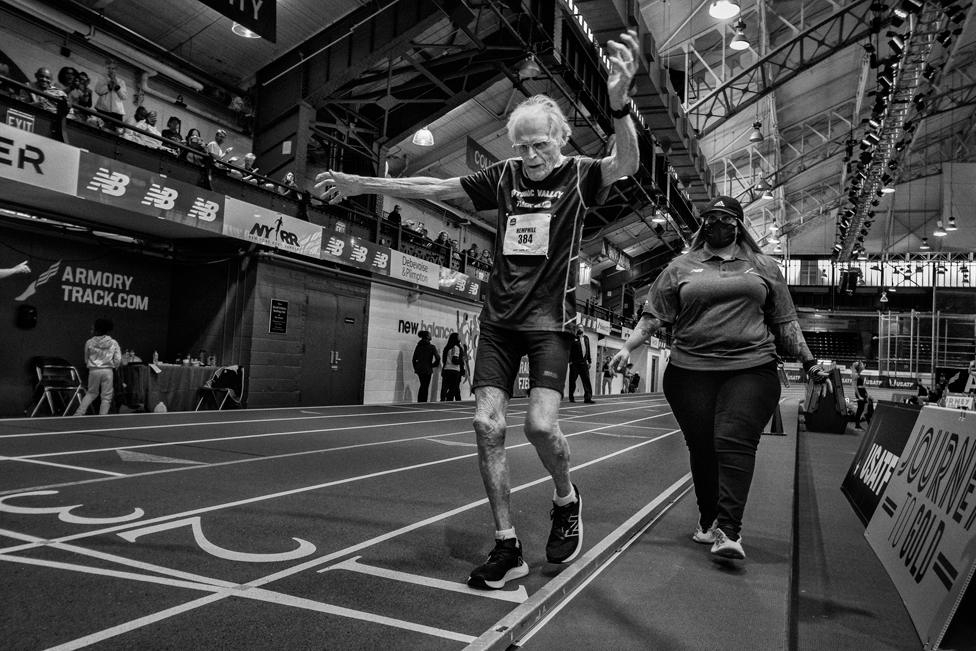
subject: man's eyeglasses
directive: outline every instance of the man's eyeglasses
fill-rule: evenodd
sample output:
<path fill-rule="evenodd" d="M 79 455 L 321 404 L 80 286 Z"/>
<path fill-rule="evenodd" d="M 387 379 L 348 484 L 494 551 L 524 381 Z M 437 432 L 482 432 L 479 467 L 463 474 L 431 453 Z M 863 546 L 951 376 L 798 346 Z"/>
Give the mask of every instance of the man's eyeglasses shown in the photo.
<path fill-rule="evenodd" d="M 540 154 L 550 147 L 553 142 L 550 140 L 542 140 L 531 143 L 516 143 L 512 145 L 513 150 L 520 156 L 528 155 L 531 150 L 538 154 Z"/>
<path fill-rule="evenodd" d="M 731 215 L 717 214 L 708 214 L 703 217 L 703 223 L 712 223 L 719 222 L 728 225 L 733 225 L 737 223 L 737 218 Z"/>

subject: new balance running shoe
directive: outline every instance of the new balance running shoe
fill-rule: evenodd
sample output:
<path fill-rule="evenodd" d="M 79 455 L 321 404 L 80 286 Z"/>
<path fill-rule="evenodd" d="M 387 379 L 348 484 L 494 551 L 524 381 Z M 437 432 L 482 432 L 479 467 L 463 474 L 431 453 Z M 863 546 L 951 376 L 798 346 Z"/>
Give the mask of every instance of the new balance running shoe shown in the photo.
<path fill-rule="evenodd" d="M 495 546 L 490 553 L 486 562 L 473 570 L 467 582 L 470 587 L 482 589 L 501 589 L 509 581 L 526 576 L 529 572 L 529 568 L 522 558 L 522 550 L 521 545 L 517 538 L 496 540 Z"/>
<path fill-rule="evenodd" d="M 575 559 L 581 549 L 583 526 L 581 516 L 582 499 L 578 489 L 574 484 L 573 488 L 576 494 L 576 501 L 564 506 L 557 506 L 554 502 L 550 515 L 552 522 L 551 530 L 546 547 L 546 555 L 549 563 L 567 563 Z"/>

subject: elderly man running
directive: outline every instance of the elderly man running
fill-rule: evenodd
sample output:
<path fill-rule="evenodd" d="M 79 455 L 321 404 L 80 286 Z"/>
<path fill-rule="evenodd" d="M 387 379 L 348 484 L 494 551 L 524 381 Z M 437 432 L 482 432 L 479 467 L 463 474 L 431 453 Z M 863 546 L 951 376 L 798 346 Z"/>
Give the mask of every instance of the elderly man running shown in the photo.
<path fill-rule="evenodd" d="M 487 296 L 480 317 L 481 329 L 473 380 L 476 408 L 473 424 L 477 439 L 480 471 L 494 518 L 496 543 L 486 562 L 473 570 L 467 582 L 473 587 L 496 589 L 528 574 L 510 510 L 510 481 L 505 445 L 507 408 L 522 356 L 529 356 L 529 405 L 523 430 L 555 483 L 551 531 L 546 547 L 546 559 L 553 563 L 568 563 L 581 552 L 581 495 L 570 479 L 570 449 L 558 423 L 558 409 L 565 382 L 572 338 L 576 328 L 575 295 L 583 220 L 586 209 L 598 203 L 604 188 L 638 170 L 639 154 L 636 131 L 630 117 L 628 92 L 637 69 L 639 50 L 636 32 L 630 31 L 607 43 L 612 67 L 607 86 L 617 143 L 612 154 L 602 159 L 562 155 L 572 130 L 556 101 L 540 94 L 524 101 L 512 111 L 506 127 L 516 155 L 469 176 L 444 179 L 425 177 L 373 178 L 328 171 L 317 175 L 315 191 L 322 199 L 334 204 L 350 196 L 373 193 L 406 198 L 446 200 L 470 197 L 477 210 L 497 210 L 497 239 L 494 246 L 494 264 L 488 280 Z"/>

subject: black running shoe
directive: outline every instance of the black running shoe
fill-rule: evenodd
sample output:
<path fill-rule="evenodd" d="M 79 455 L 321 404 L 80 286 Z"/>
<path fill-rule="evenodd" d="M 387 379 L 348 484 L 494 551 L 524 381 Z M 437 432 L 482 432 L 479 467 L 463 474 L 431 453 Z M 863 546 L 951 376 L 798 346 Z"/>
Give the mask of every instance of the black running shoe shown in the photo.
<path fill-rule="evenodd" d="M 581 516 L 582 499 L 578 487 L 573 486 L 577 498 L 575 502 L 562 506 L 558 506 L 554 503 L 550 515 L 552 519 L 552 526 L 546 547 L 546 555 L 549 563 L 567 563 L 576 558 L 581 548 L 581 544 L 583 528 Z"/>
<path fill-rule="evenodd" d="M 509 581 L 526 576 L 529 572 L 529 566 L 523 561 L 521 545 L 516 537 L 502 540 L 496 540 L 495 547 L 490 553 L 486 562 L 473 570 L 467 582 L 470 587 L 482 589 L 501 589 Z"/>

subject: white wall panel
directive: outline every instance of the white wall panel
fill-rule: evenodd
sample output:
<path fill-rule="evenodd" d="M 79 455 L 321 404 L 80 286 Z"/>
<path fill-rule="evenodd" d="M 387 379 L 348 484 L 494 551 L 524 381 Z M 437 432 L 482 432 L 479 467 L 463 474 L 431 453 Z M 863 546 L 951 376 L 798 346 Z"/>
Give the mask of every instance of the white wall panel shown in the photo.
<path fill-rule="evenodd" d="M 480 330 L 478 319 L 480 308 L 469 304 L 374 283 L 371 290 L 364 398 L 364 404 L 381 404 L 415 402 L 420 383 L 412 368 L 412 353 L 419 340 L 417 334 L 422 330 L 431 331 L 433 343 L 440 354 L 451 332 L 460 331 L 462 343 L 467 346 L 471 371 Z M 436 401 L 440 390 L 439 372 L 435 371 L 430 390 L 431 401 Z M 469 395 L 469 384 L 462 382 L 462 397 L 467 399 Z"/>

